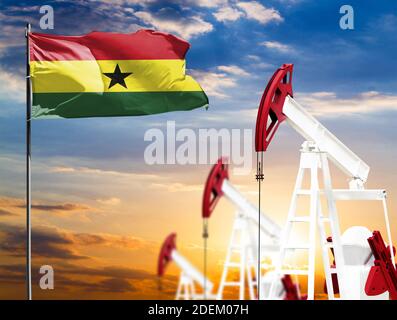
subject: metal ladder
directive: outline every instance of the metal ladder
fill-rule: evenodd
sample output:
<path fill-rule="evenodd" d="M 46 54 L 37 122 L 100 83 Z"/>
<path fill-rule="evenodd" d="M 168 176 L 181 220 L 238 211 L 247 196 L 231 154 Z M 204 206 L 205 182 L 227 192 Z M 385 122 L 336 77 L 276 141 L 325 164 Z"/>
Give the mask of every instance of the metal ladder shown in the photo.
<path fill-rule="evenodd" d="M 257 290 L 258 280 L 257 263 L 257 259 L 255 258 L 256 252 L 252 252 L 255 250 L 254 249 L 251 244 L 246 248 L 247 250 L 247 255 L 246 268 L 248 283 L 249 295 L 251 300 L 257 299 L 257 295 L 258 289 Z M 255 269 L 254 274 L 253 276 L 252 269 Z M 255 275 L 255 280 L 254 278 Z"/>
<path fill-rule="evenodd" d="M 239 299 L 244 301 L 245 295 L 245 276 L 247 276 L 250 300 L 256 298 L 255 288 L 257 285 L 257 281 L 253 280 L 252 269 L 255 268 L 256 280 L 257 278 L 257 267 L 252 246 L 247 246 L 247 228 L 248 222 L 241 213 L 237 212 L 233 226 L 223 271 L 217 295 L 218 300 L 223 300 L 223 292 L 225 287 L 239 287 Z M 239 281 L 229 281 L 228 277 L 230 269 L 239 269 Z M 239 256 L 239 261 L 232 260 L 232 256 L 238 254 Z"/>
<path fill-rule="evenodd" d="M 179 280 L 177 291 L 175 299 L 178 300 L 189 300 L 194 299 L 195 295 L 196 295 L 195 288 L 193 280 L 182 272 L 182 273 Z"/>
<path fill-rule="evenodd" d="M 320 152 L 314 143 L 307 141 L 302 145 L 300 163 L 290 206 L 286 225 L 281 238 L 279 259 L 276 263 L 276 271 L 279 277 L 286 275 L 307 276 L 308 300 L 314 300 L 315 269 L 316 239 L 316 231 L 317 227 L 319 231 L 321 249 L 325 275 L 328 294 L 328 299 L 335 299 L 334 294 L 332 280 L 332 273 L 337 273 L 340 285 L 342 276 L 341 272 L 344 262 L 341 244 L 338 218 L 333 194 L 330 174 L 327 157 L 326 153 Z M 299 268 L 295 266 L 291 269 L 285 269 L 284 264 L 286 253 L 292 250 L 308 250 L 308 269 Z M 290 244 L 290 238 L 292 231 L 292 227 L 294 223 L 309 223 L 309 243 L 301 245 Z M 297 206 L 298 198 L 304 196 L 310 196 L 310 214 L 307 216 L 297 216 Z M 321 196 L 323 193 L 326 197 L 328 210 L 328 215 L 324 217 L 321 207 Z M 302 189 L 303 182 L 305 171 L 310 171 L 310 189 Z M 335 257 L 336 267 L 331 270 L 329 253 L 332 247 Z M 329 223 L 333 243 L 327 242 L 327 237 L 325 229 L 325 223 Z M 319 168 L 322 171 L 324 190 L 320 190 L 318 180 L 319 176 L 318 172 Z M 273 280 L 269 294 L 269 299 L 274 298 L 275 282 Z M 339 287 L 342 293 L 343 288 L 339 285 Z"/>

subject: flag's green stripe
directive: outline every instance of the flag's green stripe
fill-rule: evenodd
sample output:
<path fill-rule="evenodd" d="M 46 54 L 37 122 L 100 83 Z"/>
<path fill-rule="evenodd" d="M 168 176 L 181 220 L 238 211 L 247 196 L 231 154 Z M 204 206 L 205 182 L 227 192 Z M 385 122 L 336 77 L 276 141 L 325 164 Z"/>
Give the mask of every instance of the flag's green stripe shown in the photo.
<path fill-rule="evenodd" d="M 205 93 L 201 91 L 188 92 L 187 90 L 182 92 L 149 92 L 101 93 L 33 93 L 33 99 L 32 118 L 53 117 L 71 118 L 90 117 L 123 116 L 133 116 L 153 114 L 181 110 L 191 110 L 208 104 L 208 99 Z"/>

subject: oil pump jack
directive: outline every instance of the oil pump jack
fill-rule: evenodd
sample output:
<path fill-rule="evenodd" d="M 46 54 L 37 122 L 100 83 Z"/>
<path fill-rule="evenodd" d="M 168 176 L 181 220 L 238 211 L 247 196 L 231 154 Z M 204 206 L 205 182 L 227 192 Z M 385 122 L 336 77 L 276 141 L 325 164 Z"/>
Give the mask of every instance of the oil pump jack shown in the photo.
<path fill-rule="evenodd" d="M 176 233 L 172 233 L 167 236 L 163 243 L 158 257 L 157 274 L 160 277 L 164 276 L 167 265 L 172 261 L 174 261 L 181 271 L 177 291 L 175 298 L 177 300 L 182 300 L 214 299 L 216 297 L 211 292 L 214 284 L 208 279 L 198 270 L 183 256 L 176 250 Z M 199 294 L 196 289 L 196 283 L 203 289 L 203 293 Z"/>
<path fill-rule="evenodd" d="M 271 260 L 274 255 L 279 251 L 281 228 L 265 214 L 261 213 L 260 219 L 258 219 L 258 209 L 243 196 L 233 185 L 229 180 L 229 174 L 228 170 L 227 159 L 221 158 L 212 168 L 207 178 L 203 195 L 202 216 L 206 224 L 221 197 L 224 196 L 236 207 L 236 212 L 228 247 L 225 262 L 217 294 L 217 299 L 222 300 L 223 298 L 225 287 L 237 287 L 239 290 L 239 300 L 245 299 L 246 283 L 247 278 L 249 299 L 257 299 L 257 284 L 258 274 L 270 268 L 269 263 L 264 263 L 260 260 L 258 268 L 258 259 L 267 257 Z M 288 275 L 284 275 L 277 280 L 278 285 L 277 294 L 277 299 L 301 298 L 297 284 L 292 283 L 292 278 Z M 261 287 L 270 287 L 270 280 L 274 278 L 270 272 L 269 275 L 262 278 Z M 261 252 L 260 257 L 258 257 L 258 226 L 262 237 L 260 248 Z M 230 281 L 229 279 L 233 270 L 238 272 L 238 281 Z M 207 235 L 207 230 L 204 230 L 204 235 Z"/>
<path fill-rule="evenodd" d="M 285 274 L 307 277 L 307 299 L 314 300 L 316 242 L 316 232 L 319 232 L 322 257 L 328 298 L 335 299 L 334 285 L 338 284 L 340 299 L 363 299 L 388 291 L 392 299 L 397 299 L 397 277 L 386 200 L 386 191 L 382 189 L 364 189 L 370 170 L 369 166 L 339 140 L 318 121 L 312 116 L 293 98 L 292 81 L 293 64 L 285 64 L 274 73 L 264 92 L 259 106 L 256 125 L 255 148 L 258 155 L 258 166 L 257 179 L 263 179 L 263 158 L 281 122 L 285 121 L 307 140 L 302 144 L 299 168 L 285 226 L 280 239 L 280 247 L 275 269 L 276 274 L 267 296 L 270 300 L 276 298 L 276 290 L 279 277 Z M 342 240 L 336 202 L 348 200 L 370 200 L 382 202 L 389 248 L 386 247 L 379 232 L 375 231 L 368 240 L 370 249 L 374 258 L 374 265 L 364 277 L 352 276 L 357 270 L 349 268 L 349 263 L 346 263 L 347 252 L 346 245 Z M 349 189 L 333 189 L 328 160 L 349 177 Z M 286 253 L 292 251 L 302 250 L 307 252 L 307 269 L 296 266 L 292 269 L 285 267 Z M 308 224 L 308 242 L 304 244 L 291 243 L 292 226 L 296 224 Z M 308 197 L 310 201 L 309 215 L 297 215 L 297 201 L 303 197 Z M 304 174 L 308 171 L 310 175 L 310 188 L 303 189 Z M 357 240 L 366 234 L 361 228 L 353 238 Z M 334 256 L 334 266 L 330 267 L 330 248 Z M 321 199 L 326 200 L 326 210 L 322 210 Z M 323 186 L 320 190 L 319 177 L 322 177 Z M 332 234 L 326 234 L 326 224 Z M 366 283 L 363 290 L 363 278 Z M 358 249 L 353 246 L 352 250 Z"/>

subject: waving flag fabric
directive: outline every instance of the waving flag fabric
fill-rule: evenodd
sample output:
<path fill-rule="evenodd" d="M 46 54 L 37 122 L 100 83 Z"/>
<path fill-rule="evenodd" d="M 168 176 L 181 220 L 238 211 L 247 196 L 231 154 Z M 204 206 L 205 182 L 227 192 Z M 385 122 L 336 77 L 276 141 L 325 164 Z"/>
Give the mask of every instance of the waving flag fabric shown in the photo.
<path fill-rule="evenodd" d="M 185 75 L 185 55 L 190 46 L 188 42 L 169 34 L 148 30 L 142 30 L 131 34 L 125 34 L 94 32 L 81 36 L 65 36 L 34 33 L 29 34 L 30 52 L 30 65 L 33 94 L 32 113 L 33 118 L 61 117 L 66 118 L 116 116 L 135 116 L 182 110 L 191 110 L 208 104 L 208 98 L 200 86 L 192 77 Z"/>

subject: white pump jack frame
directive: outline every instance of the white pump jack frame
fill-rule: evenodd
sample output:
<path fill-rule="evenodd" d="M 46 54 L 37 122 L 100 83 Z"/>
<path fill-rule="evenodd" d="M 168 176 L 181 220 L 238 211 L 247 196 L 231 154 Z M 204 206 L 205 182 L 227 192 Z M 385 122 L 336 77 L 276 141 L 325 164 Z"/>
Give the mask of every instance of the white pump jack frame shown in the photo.
<path fill-rule="evenodd" d="M 258 209 L 251 203 L 226 179 L 224 179 L 221 190 L 224 194 L 239 210 L 242 213 L 249 219 L 258 225 Z M 281 233 L 281 227 L 273 221 L 267 216 L 261 212 L 261 216 L 260 227 L 262 232 L 276 241 L 279 241 Z"/>
<path fill-rule="evenodd" d="M 378 200 L 382 201 L 385 221 L 387 233 L 393 264 L 395 264 L 395 260 L 392 248 L 392 239 L 386 201 L 386 191 L 383 189 L 364 189 L 364 185 L 369 175 L 370 167 L 359 157 L 309 113 L 295 100 L 291 96 L 287 95 L 283 107 L 283 112 L 287 117 L 286 121 L 299 133 L 306 139 L 315 143 L 319 150 L 327 153 L 327 157 L 340 169 L 351 178 L 349 185 L 349 189 L 334 189 L 333 191 L 335 200 Z"/>
<path fill-rule="evenodd" d="M 218 292 L 218 299 L 222 299 L 224 287 L 233 285 L 239 288 L 239 299 L 243 301 L 245 294 L 245 274 L 247 275 L 250 300 L 257 299 L 254 287 L 258 285 L 252 278 L 252 267 L 255 271 L 255 276 L 258 280 L 258 272 L 262 272 L 262 270 L 258 271 L 258 240 L 256 236 L 259 222 L 258 217 L 259 210 L 251 203 L 230 183 L 228 179 L 224 179 L 221 189 L 226 198 L 234 204 L 237 208 L 236 216 L 233 224 L 233 228 L 223 272 Z M 274 254 L 278 252 L 281 233 L 281 227 L 274 222 L 267 216 L 261 212 L 260 229 L 262 235 L 267 241 L 261 245 L 261 252 Z M 240 280 L 232 282 L 226 281 L 227 275 L 227 269 L 230 267 L 240 268 Z M 238 252 L 240 255 L 240 262 L 230 261 L 232 252 Z M 236 240 L 238 232 L 239 238 L 239 242 Z M 265 267 L 261 264 L 261 269 Z"/>
<path fill-rule="evenodd" d="M 287 224 L 298 220 L 294 215 L 295 207 L 294 202 L 298 193 L 310 196 L 311 202 L 311 212 L 309 222 L 314 222 L 322 215 L 313 212 L 319 210 L 319 196 L 324 195 L 327 200 L 329 220 L 333 226 L 333 245 L 341 299 L 349 299 L 349 290 L 355 290 L 349 280 L 342 275 L 345 267 L 343 250 L 340 241 L 340 236 L 338 217 L 336 210 L 336 200 L 378 200 L 382 201 L 389 244 L 394 263 L 394 258 L 390 227 L 386 203 L 386 191 L 381 189 L 371 190 L 365 190 L 364 186 L 370 170 L 369 166 L 347 147 L 312 116 L 291 97 L 287 95 L 283 107 L 283 112 L 288 123 L 307 140 L 302 146 L 301 163 L 288 217 Z M 329 172 L 327 158 L 331 160 L 335 165 L 351 178 L 348 189 L 333 189 Z M 313 233 L 317 227 L 313 226 L 311 233 L 309 248 L 313 254 L 309 255 L 308 286 L 308 299 L 314 299 L 314 278 L 315 274 L 314 265 L 314 254 L 315 238 Z M 299 190 L 301 184 L 300 177 L 302 169 L 311 169 L 312 175 L 310 190 Z M 285 249 L 289 231 L 286 227 L 283 233 L 279 260 L 277 264 L 276 271 L 281 274 L 283 255 Z M 330 299 L 334 298 L 333 294 L 331 276 L 329 268 L 325 268 L 327 284 Z M 324 185 L 324 190 L 318 189 L 317 172 L 317 167 L 323 169 Z M 325 243 L 321 243 L 324 263 L 329 263 L 324 256 L 328 249 Z M 272 298 L 272 288 L 268 298 Z"/>
<path fill-rule="evenodd" d="M 359 179 L 362 185 L 366 182 L 370 169 L 368 165 L 361 159 L 335 136 L 301 106 L 291 97 L 287 95 L 283 107 L 283 112 L 287 117 L 286 121 L 299 133 L 308 141 L 313 141 L 321 152 L 326 152 L 329 159 L 333 162 L 344 172 L 353 179 Z"/>
<path fill-rule="evenodd" d="M 174 249 L 171 254 L 172 259 L 181 270 L 181 274 L 175 299 L 178 300 L 182 299 L 186 300 L 209 299 L 215 299 L 215 296 L 211 292 L 213 288 L 213 283 L 208 279 L 198 270 L 184 257 L 176 250 Z M 195 287 L 195 281 L 200 287 L 207 290 L 202 294 L 197 294 Z"/>

